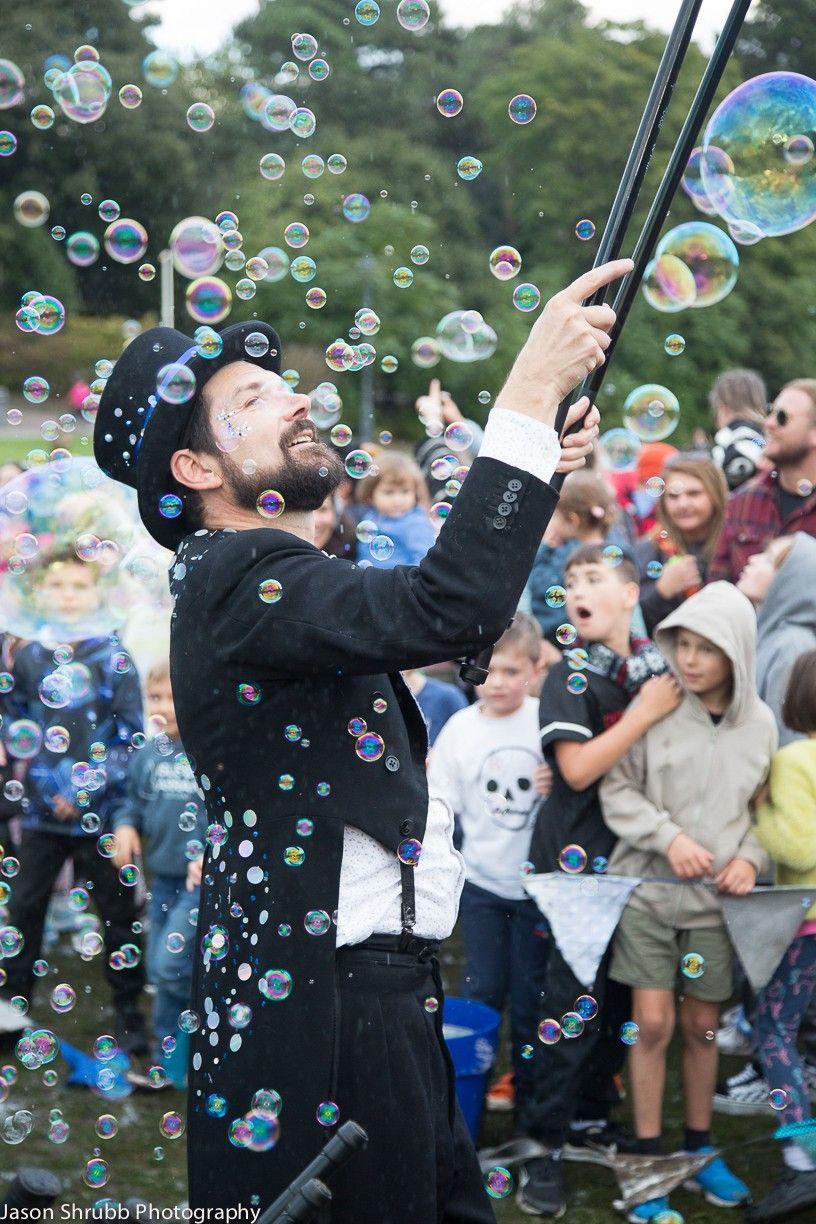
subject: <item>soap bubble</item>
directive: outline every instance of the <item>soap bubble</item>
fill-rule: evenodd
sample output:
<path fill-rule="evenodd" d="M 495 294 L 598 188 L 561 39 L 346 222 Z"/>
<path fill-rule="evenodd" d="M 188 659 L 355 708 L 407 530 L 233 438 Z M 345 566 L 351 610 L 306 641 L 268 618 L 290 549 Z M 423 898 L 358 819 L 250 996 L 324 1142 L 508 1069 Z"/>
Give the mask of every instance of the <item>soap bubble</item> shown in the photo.
<path fill-rule="evenodd" d="M 185 297 L 186 307 L 190 315 L 196 322 L 204 324 L 216 324 L 226 318 L 230 311 L 232 303 L 232 293 L 228 285 L 219 278 L 211 276 L 202 276 L 189 283 Z"/>
<path fill-rule="evenodd" d="M 397 20 L 404 29 L 415 32 L 425 27 L 430 17 L 430 11 L 427 0 L 400 0 L 397 9 Z"/>
<path fill-rule="evenodd" d="M 589 219 L 583 219 L 578 221 L 575 227 L 575 233 L 578 238 L 583 241 L 591 240 L 595 236 L 596 228 L 594 222 Z"/>
<path fill-rule="evenodd" d="M 50 106 L 43 104 L 39 104 L 31 109 L 30 118 L 33 126 L 39 130 L 47 130 L 53 125 L 55 117 L 54 111 Z"/>
<path fill-rule="evenodd" d="M 13 133 L 7 130 L 2 130 L 0 133 L 0 156 L 6 157 L 13 155 L 17 148 L 17 138 Z"/>
<path fill-rule="evenodd" d="M 176 270 L 182 275 L 191 279 L 207 275 L 216 271 L 220 265 L 223 257 L 223 246 L 222 235 L 217 225 L 205 218 L 198 216 L 190 216 L 178 222 L 171 232 L 169 244 Z"/>
<path fill-rule="evenodd" d="M 66 256 L 71 263 L 79 267 L 87 267 L 94 263 L 99 257 L 100 245 L 96 236 L 88 231 L 76 231 L 68 237 L 65 247 Z"/>
<path fill-rule="evenodd" d="M 517 249 L 507 244 L 494 249 L 489 256 L 489 264 L 492 274 L 499 280 L 508 280 L 517 276 L 521 268 L 522 258 Z"/>
<path fill-rule="evenodd" d="M 490 1168 L 485 1177 L 485 1189 L 489 1197 L 496 1199 L 503 1199 L 509 1196 L 512 1191 L 514 1183 L 511 1173 L 504 1167 Z"/>
<path fill-rule="evenodd" d="M 630 429 L 614 428 L 601 435 L 600 442 L 609 466 L 615 471 L 631 471 L 636 465 L 641 447 L 640 439 Z"/>
<path fill-rule="evenodd" d="M 173 84 L 178 74 L 178 64 L 174 57 L 167 52 L 158 49 L 147 54 L 142 61 L 142 67 L 145 79 L 152 87 L 165 89 Z"/>
<path fill-rule="evenodd" d="M 349 195 L 344 198 L 342 206 L 343 215 L 347 220 L 357 223 L 364 221 L 369 216 L 371 207 L 370 202 L 366 196 L 359 193 L 355 193 Z"/>
<path fill-rule="evenodd" d="M 697 294 L 696 283 L 691 269 L 679 258 L 673 255 L 664 255 L 651 261 L 645 270 L 642 287 L 644 296 L 649 304 L 663 313 L 674 313 L 687 308 L 694 304 Z"/>
<path fill-rule="evenodd" d="M 132 219 L 120 218 L 108 226 L 103 237 L 104 246 L 111 258 L 120 263 L 127 264 L 140 260 L 146 251 L 148 240 L 147 232 L 140 223 Z"/>
<path fill-rule="evenodd" d="M 664 342 L 664 350 L 668 355 L 673 357 L 680 355 L 684 352 L 686 346 L 686 342 L 683 336 L 677 333 L 671 333 L 666 338 Z"/>
<path fill-rule="evenodd" d="M 455 117 L 460 113 L 463 107 L 463 98 L 461 93 L 457 90 L 453 88 L 446 88 L 439 93 L 436 99 L 436 105 L 439 113 L 446 117 Z"/>
<path fill-rule="evenodd" d="M 399 288 L 406 288 L 410 287 L 414 279 L 414 274 L 412 268 L 405 266 L 396 268 L 393 274 L 393 282 Z"/>
<path fill-rule="evenodd" d="M 526 94 L 518 94 L 508 103 L 508 114 L 513 122 L 520 125 L 529 124 L 535 118 L 537 111 L 537 104 L 531 96 Z"/>
<path fill-rule="evenodd" d="M 471 181 L 478 177 L 483 168 L 483 163 L 477 157 L 470 155 L 466 155 L 459 160 L 457 164 L 457 172 L 460 178 L 466 181 Z"/>
<path fill-rule="evenodd" d="M 722 230 L 708 222 L 694 221 L 677 226 L 664 236 L 656 250 L 656 259 L 666 256 L 672 256 L 681 261 L 691 271 L 695 284 L 695 299 L 689 304 L 697 309 L 715 304 L 725 298 L 736 285 L 739 266 L 739 254 L 731 238 Z"/>
<path fill-rule="evenodd" d="M 658 384 L 644 384 L 631 392 L 624 402 L 623 418 L 625 426 L 643 442 L 654 442 L 663 440 L 672 434 L 679 423 L 680 407 L 677 397 L 671 390 Z"/>
<path fill-rule="evenodd" d="M 457 310 L 444 316 L 436 326 L 436 340 L 443 356 L 456 362 L 466 363 L 488 359 L 494 353 L 498 340 L 495 332 L 475 311 Z"/>
<path fill-rule="evenodd" d="M 621 1026 L 619 1032 L 620 1040 L 625 1044 L 630 1046 L 636 1044 L 639 1038 L 639 1026 L 632 1020 L 627 1020 Z"/>
<path fill-rule="evenodd" d="M 269 130 L 277 132 L 289 130 L 291 117 L 297 112 L 297 104 L 288 95 L 272 95 L 267 100 L 264 106 L 262 121 L 264 126 Z"/>
<path fill-rule="evenodd" d="M 0 110 L 5 110 L 19 104 L 22 100 L 24 95 L 25 81 L 24 75 L 18 66 L 8 59 L 0 59 Z"/>
<path fill-rule="evenodd" d="M 533 284 L 525 282 L 518 285 L 514 290 L 512 297 L 514 306 L 519 310 L 526 313 L 533 311 L 539 306 L 541 299 L 541 294 L 539 289 Z"/>
<path fill-rule="evenodd" d="M 770 72 L 754 78 L 735 89 L 717 108 L 706 127 L 703 143 L 702 179 L 709 201 L 727 222 L 749 222 L 766 237 L 780 236 L 803 228 L 816 218 L 816 166 L 806 150 L 816 138 L 816 81 L 793 72 Z M 793 159 L 788 155 L 791 141 L 795 142 Z"/>
<path fill-rule="evenodd" d="M 120 88 L 118 96 L 121 105 L 126 109 L 135 109 L 141 104 L 143 95 L 141 89 L 134 84 L 125 84 Z"/>
<path fill-rule="evenodd" d="M 50 211 L 50 204 L 48 200 L 41 192 L 33 190 L 26 190 L 18 195 L 14 200 L 13 209 L 15 220 L 21 225 L 27 228 L 34 228 L 43 225 L 48 219 Z"/>
<path fill-rule="evenodd" d="M 552 1018 L 546 1018 L 540 1022 L 537 1029 L 539 1040 L 546 1045 L 554 1045 L 561 1037 L 561 1027 L 558 1021 Z"/>
<path fill-rule="evenodd" d="M 562 870 L 568 874 L 577 874 L 583 871 L 587 864 L 588 857 L 586 851 L 580 846 L 575 844 L 571 844 L 563 847 L 559 854 L 559 864 Z"/>
<path fill-rule="evenodd" d="M 103 114 L 107 106 L 112 88 L 111 76 L 102 65 L 96 62 L 83 60 L 73 65 L 55 81 L 52 92 L 66 117 L 75 122 L 85 124 L 97 121 Z"/>
<path fill-rule="evenodd" d="M 186 117 L 187 123 L 191 130 L 198 132 L 205 132 L 211 129 L 215 121 L 215 115 L 212 107 L 206 103 L 202 102 L 195 102 L 188 108 Z"/>
<path fill-rule="evenodd" d="M 684 976 L 692 980 L 696 980 L 703 976 L 705 972 L 705 959 L 700 953 L 691 951 L 685 954 L 681 960 L 681 971 Z"/>
<path fill-rule="evenodd" d="M 355 17 L 359 24 L 365 26 L 372 26 L 379 20 L 380 14 L 380 8 L 375 0 L 358 0 L 354 10 Z"/>
<path fill-rule="evenodd" d="M 780 1111 L 785 1109 L 788 1103 L 788 1093 L 783 1089 L 772 1089 L 769 1094 L 768 1101 L 771 1108 L 776 1111 Z"/>

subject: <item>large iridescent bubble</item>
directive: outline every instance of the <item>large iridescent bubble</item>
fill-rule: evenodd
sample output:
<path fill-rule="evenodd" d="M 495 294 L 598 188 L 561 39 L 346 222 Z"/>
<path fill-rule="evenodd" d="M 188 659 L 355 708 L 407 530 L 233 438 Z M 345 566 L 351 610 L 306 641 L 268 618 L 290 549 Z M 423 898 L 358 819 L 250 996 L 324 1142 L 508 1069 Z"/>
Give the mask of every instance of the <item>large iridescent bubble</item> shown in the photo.
<path fill-rule="evenodd" d="M 182 275 L 192 279 L 214 273 L 220 266 L 223 258 L 224 250 L 221 232 L 218 226 L 208 219 L 198 216 L 190 216 L 178 222 L 170 235 L 170 245 L 176 270 Z"/>
<path fill-rule="evenodd" d="M 695 221 L 682 224 L 669 231 L 660 242 L 656 250 L 656 260 L 670 255 L 681 261 L 691 272 L 695 283 L 696 295 L 693 302 L 689 303 L 693 308 L 703 308 L 723 300 L 733 289 L 737 281 L 739 265 L 739 254 L 733 241 L 723 230 L 707 222 Z"/>
<path fill-rule="evenodd" d="M 793 72 L 771 72 L 749 80 L 732 92 L 715 111 L 705 130 L 701 171 L 706 195 L 719 214 L 729 223 L 747 225 L 768 238 L 801 230 L 816 218 L 816 160 L 810 152 L 816 141 L 816 80 Z"/>
<path fill-rule="evenodd" d="M 696 298 L 696 286 L 693 274 L 682 260 L 673 255 L 665 255 L 650 262 L 645 271 L 642 286 L 643 293 L 647 301 L 656 309 L 664 313 L 675 313 L 691 306 Z"/>
<path fill-rule="evenodd" d="M 663 440 L 672 434 L 679 423 L 680 407 L 677 397 L 670 389 L 658 384 L 644 384 L 631 392 L 625 401 L 623 415 L 624 425 L 643 442 L 654 442 Z"/>
<path fill-rule="evenodd" d="M 73 65 L 68 71 L 57 78 L 53 87 L 53 93 L 63 112 L 70 119 L 82 125 L 97 121 L 105 111 L 112 91 L 112 83 L 110 75 L 101 63 L 91 60 L 81 60 Z"/>
<path fill-rule="evenodd" d="M 151 625 L 147 635 L 155 637 L 154 615 L 169 623 L 166 571 L 169 555 L 151 540 L 140 523 L 134 492 L 107 477 L 90 459 L 64 458 L 30 469 L 0 489 L 0 598 L 6 630 L 22 638 L 38 640 L 50 646 L 109 634 L 112 630 L 139 622 Z M 73 561 L 93 574 L 93 586 L 81 600 L 81 609 L 73 600 L 61 610 L 59 592 L 52 589 L 58 567 Z"/>
<path fill-rule="evenodd" d="M 471 310 L 456 310 L 443 317 L 436 326 L 436 338 L 439 350 L 448 359 L 461 363 L 468 363 L 483 360 L 492 356 L 497 344 L 496 332 L 484 320 L 478 312 Z"/>

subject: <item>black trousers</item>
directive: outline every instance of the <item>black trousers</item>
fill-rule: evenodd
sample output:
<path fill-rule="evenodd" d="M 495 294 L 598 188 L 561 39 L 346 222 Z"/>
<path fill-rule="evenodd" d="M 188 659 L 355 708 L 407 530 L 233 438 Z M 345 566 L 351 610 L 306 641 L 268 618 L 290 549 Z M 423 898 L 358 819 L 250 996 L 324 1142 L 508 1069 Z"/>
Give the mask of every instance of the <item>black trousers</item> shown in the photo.
<path fill-rule="evenodd" d="M 348 948 L 337 952 L 338 1035 L 339 1045 L 337 1100 L 341 1118 L 357 1121 L 369 1134 L 369 1146 L 329 1180 L 334 1201 L 322 1219 L 333 1224 L 495 1224 L 495 1215 L 485 1191 L 473 1144 L 456 1101 L 452 1063 L 442 1036 L 443 994 L 438 962 L 413 955 Z M 437 999 L 438 1010 L 425 1006 L 428 999 Z"/>
<path fill-rule="evenodd" d="M 103 924 L 105 975 L 112 992 L 117 1010 L 126 1010 L 135 1006 L 144 985 L 144 970 L 141 960 L 132 967 L 115 971 L 109 964 L 110 954 L 128 942 L 141 948 L 141 936 L 133 932 L 133 924 L 138 918 L 135 889 L 121 885 L 114 863 L 98 854 L 96 837 L 63 836 L 33 829 L 23 829 L 20 844 L 12 850 L 20 863 L 19 873 L 12 881 L 8 924 L 18 927 L 24 937 L 24 946 L 18 955 L 4 960 L 7 978 L 2 990 L 5 996 L 22 995 L 30 1000 L 34 984 L 33 963 L 40 955 L 46 911 L 55 880 L 67 858 L 73 860 L 76 884 L 89 885 L 89 893 Z"/>
<path fill-rule="evenodd" d="M 627 1047 L 620 1040 L 620 1025 L 631 1016 L 631 992 L 629 988 L 607 978 L 610 951 L 601 963 L 593 990 L 589 991 L 579 982 L 557 948 L 553 945 L 547 967 L 542 1015 L 559 1020 L 565 1012 L 573 1010 L 575 1001 L 580 995 L 591 994 L 598 1004 L 598 1014 L 577 1039 L 562 1038 L 549 1047 L 536 1040 L 533 1062 L 535 1088 L 524 1117 L 517 1119 L 517 1129 L 551 1147 L 561 1147 L 567 1136 L 570 1122 L 579 1119 L 606 1120 L 613 1105 L 619 1101 L 613 1077 L 624 1067 Z"/>

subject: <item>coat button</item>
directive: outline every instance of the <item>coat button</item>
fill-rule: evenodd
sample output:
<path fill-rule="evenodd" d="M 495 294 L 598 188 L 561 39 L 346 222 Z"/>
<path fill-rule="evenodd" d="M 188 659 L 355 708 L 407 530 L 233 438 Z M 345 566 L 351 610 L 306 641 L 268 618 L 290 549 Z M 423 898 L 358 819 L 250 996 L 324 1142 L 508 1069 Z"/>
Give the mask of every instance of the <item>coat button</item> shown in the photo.
<path fill-rule="evenodd" d="M 492 524 L 496 529 L 501 530 L 506 527 L 506 520 L 501 517 L 496 517 L 492 520 Z"/>
<path fill-rule="evenodd" d="M 403 837 L 407 837 L 413 830 L 413 822 L 410 820 L 405 820 L 401 822 L 400 828 L 400 832 Z"/>
<path fill-rule="evenodd" d="M 390 755 L 386 757 L 385 762 L 386 769 L 392 772 L 398 771 L 400 767 L 399 759 L 396 756 Z"/>
<path fill-rule="evenodd" d="M 512 507 L 505 503 L 501 503 L 497 508 L 498 514 L 507 517 L 512 513 Z"/>
<path fill-rule="evenodd" d="M 513 479 L 508 480 L 508 490 L 515 492 L 519 492 L 522 488 L 522 482 L 516 478 L 511 478 Z"/>
<path fill-rule="evenodd" d="M 508 491 L 503 494 L 503 501 L 507 503 L 514 503 L 517 499 L 517 494 L 513 492 Z"/>

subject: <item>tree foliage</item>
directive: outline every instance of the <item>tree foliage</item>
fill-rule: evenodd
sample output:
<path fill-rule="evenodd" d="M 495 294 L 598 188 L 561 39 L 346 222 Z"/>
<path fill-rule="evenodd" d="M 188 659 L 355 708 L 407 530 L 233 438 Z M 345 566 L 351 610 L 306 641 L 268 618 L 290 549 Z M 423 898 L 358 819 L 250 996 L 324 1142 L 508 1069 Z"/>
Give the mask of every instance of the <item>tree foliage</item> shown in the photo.
<path fill-rule="evenodd" d="M 326 305 L 317 312 L 305 306 L 306 285 L 291 280 L 260 284 L 254 299 L 233 301 L 232 319 L 256 316 L 273 320 L 286 341 L 314 350 L 307 367 L 337 382 L 353 422 L 359 395 L 359 375 L 330 375 L 321 353 L 336 336 L 347 336 L 363 300 L 371 301 L 383 321 L 376 343 L 379 427 L 408 428 L 408 406 L 430 376 L 411 361 L 411 345 L 452 308 L 479 309 L 499 334 L 494 357 L 468 366 L 442 360 L 435 370 L 467 412 L 483 416 L 478 391 L 495 393 L 530 321 L 511 304 L 516 281 L 501 283 L 490 274 L 487 257 L 495 246 L 510 242 L 523 254 L 521 279 L 536 283 L 545 297 L 591 262 L 665 39 L 639 23 L 589 25 L 579 0 L 523 0 L 499 23 L 461 31 L 445 27 L 437 13 L 418 34 L 402 29 L 395 17 L 396 0 L 381 0 L 381 20 L 365 28 L 353 18 L 353 5 L 330 0 L 264 0 L 214 58 L 183 66 L 175 83 L 163 90 L 145 83 L 141 62 L 152 46 L 149 25 L 114 0 L 36 0 L 7 23 L 2 53 L 26 73 L 26 99 L 1 117 L 20 142 L 16 154 L 0 161 L 0 301 L 9 319 L 27 288 L 57 293 L 72 312 L 143 316 L 158 309 L 158 280 L 144 285 L 135 270 L 103 256 L 89 269 L 74 268 L 49 233 L 53 224 L 104 234 L 96 207 L 110 197 L 148 229 L 153 263 L 179 218 L 236 211 L 247 257 L 269 245 L 284 246 L 283 231 L 292 220 L 305 221 Z M 812 229 L 743 249 L 740 281 L 730 297 L 712 309 L 660 316 L 641 299 L 633 311 L 607 382 L 603 408 L 613 422 L 627 392 L 642 382 L 664 382 L 676 391 L 683 407 L 680 441 L 707 419 L 706 392 L 717 372 L 733 364 L 754 364 L 775 388 L 788 377 L 808 374 L 816 340 L 816 305 L 812 289 L 816 231 Z M 720 95 L 755 73 L 779 69 L 809 72 L 816 61 L 816 0 L 779 0 L 758 5 Z M 33 104 L 53 101 L 41 78 L 52 54 L 71 57 L 80 43 L 95 44 L 115 84 L 104 118 L 83 127 L 60 115 L 48 131 L 36 131 L 28 117 Z M 317 115 L 317 131 L 308 140 L 267 130 L 243 108 L 241 88 L 253 84 L 288 96 Z M 631 232 L 639 227 L 703 68 L 703 55 L 691 48 Z M 290 86 L 277 77 L 297 30 L 314 34 L 331 71 L 325 80 L 313 81 L 304 62 Z M 25 230 L 14 221 L 12 201 L 27 188 L 43 191 L 52 206 L 47 226 Z M 341 153 L 349 160 L 345 174 L 306 178 L 300 164 L 307 153 Z M 209 101 L 217 120 L 209 133 L 192 132 L 184 120 L 192 100 Z M 519 92 L 536 98 L 538 115 L 528 126 L 511 123 L 507 103 Z M 356 225 L 343 217 L 342 199 L 362 191 L 373 203 L 368 220 Z M 454 119 L 439 115 L 434 98 L 447 86 L 461 90 L 465 106 Z M 274 183 L 259 175 L 259 158 L 272 151 L 286 159 L 286 173 Z M 129 81 L 140 85 L 145 96 L 138 110 L 125 110 L 117 100 L 118 88 Z M 483 174 L 467 183 L 457 175 L 457 161 L 468 153 L 483 160 Z M 687 342 L 683 357 L 668 358 L 662 344 L 670 331 L 681 331 Z M 698 216 L 685 196 L 678 194 L 668 225 Z M 581 217 L 596 222 L 596 240 L 582 243 L 574 232 Z M 399 266 L 413 267 L 414 283 L 405 290 L 393 284 Z M 427 265 L 412 266 L 410 252 L 419 243 L 431 251 Z M 378 360 L 387 353 L 400 359 L 396 374 L 381 374 Z M 192 328 L 183 306 L 185 282 L 178 278 L 177 319 Z M 242 272 L 220 272 L 233 285 Z"/>

